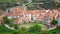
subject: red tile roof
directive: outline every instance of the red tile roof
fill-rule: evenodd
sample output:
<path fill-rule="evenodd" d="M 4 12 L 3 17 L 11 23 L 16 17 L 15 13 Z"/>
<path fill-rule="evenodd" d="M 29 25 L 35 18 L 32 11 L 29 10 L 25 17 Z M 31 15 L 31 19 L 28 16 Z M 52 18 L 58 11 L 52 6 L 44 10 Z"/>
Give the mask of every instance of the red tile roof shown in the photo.
<path fill-rule="evenodd" d="M 40 22 L 44 17 L 45 15 L 47 19 L 50 15 L 53 19 L 53 17 L 56 17 L 58 10 L 27 10 L 23 11 L 20 7 L 16 7 L 12 10 L 14 11 L 7 14 L 10 16 L 15 16 L 13 15 L 19 16 L 23 16 L 23 12 L 25 14 L 30 14 L 35 15 L 39 14 L 37 18 Z M 25 20 L 26 19 L 22 17 L 18 19 L 18 22 L 21 22 Z M 60 19 L 60 15 L 59 13 L 59 17 Z M 14 13 L 15 11 L 15 15 Z M 53 12 L 53 13 L 52 14 L 52 12 Z"/>
<path fill-rule="evenodd" d="M 15 7 L 13 9 L 14 12 L 22 12 L 22 8 L 19 6 Z"/>

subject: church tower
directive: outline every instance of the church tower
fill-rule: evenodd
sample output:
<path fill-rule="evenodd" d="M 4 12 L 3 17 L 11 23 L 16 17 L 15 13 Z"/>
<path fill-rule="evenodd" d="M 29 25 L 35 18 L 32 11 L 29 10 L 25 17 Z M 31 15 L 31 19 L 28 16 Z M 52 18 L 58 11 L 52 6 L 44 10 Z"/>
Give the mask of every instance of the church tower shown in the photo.
<path fill-rule="evenodd" d="M 27 9 L 27 8 L 24 3 L 22 6 L 23 17 L 25 17 L 25 12 Z"/>

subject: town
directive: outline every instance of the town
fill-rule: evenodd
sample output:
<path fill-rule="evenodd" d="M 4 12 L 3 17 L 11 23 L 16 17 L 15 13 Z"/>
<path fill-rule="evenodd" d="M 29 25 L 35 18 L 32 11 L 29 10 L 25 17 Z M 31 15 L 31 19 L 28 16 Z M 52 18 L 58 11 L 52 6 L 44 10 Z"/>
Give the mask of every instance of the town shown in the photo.
<path fill-rule="evenodd" d="M 47 23 L 47 22 L 52 20 L 54 18 L 59 21 L 60 19 L 60 12 L 56 9 L 51 9 L 53 10 L 48 9 L 48 10 L 43 9 L 39 10 L 27 10 L 27 8 L 22 8 L 18 6 L 16 8 L 15 6 L 12 10 L 11 8 L 7 11 L 7 15 L 9 19 L 14 18 L 18 19 L 14 21 L 18 24 L 21 23 L 23 23 L 24 21 L 28 22 L 37 21 L 41 22 L 39 21 L 43 21 Z"/>
<path fill-rule="evenodd" d="M 43 1 L 45 0 L 41 1 L 43 0 L 34 0 L 36 1 L 32 0 L 18 0 L 10 1 L 12 0 L 5 1 L 5 2 L 1 0 L 2 5 L 1 3 L 0 6 L 1 4 L 0 9 L 0 34 L 60 34 L 60 4 L 58 0 L 49 0 Z"/>

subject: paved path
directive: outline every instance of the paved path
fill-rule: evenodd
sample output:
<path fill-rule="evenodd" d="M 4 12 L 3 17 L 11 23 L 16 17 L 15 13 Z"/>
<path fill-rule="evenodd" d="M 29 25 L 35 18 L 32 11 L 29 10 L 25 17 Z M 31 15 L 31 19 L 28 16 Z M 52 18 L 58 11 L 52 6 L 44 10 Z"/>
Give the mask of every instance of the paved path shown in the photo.
<path fill-rule="evenodd" d="M 55 29 L 57 27 L 51 27 L 53 28 L 49 28 L 47 31 Z"/>
<path fill-rule="evenodd" d="M 15 30 L 13 27 L 9 27 L 9 25 L 5 24 L 6 27 L 10 29 Z"/>

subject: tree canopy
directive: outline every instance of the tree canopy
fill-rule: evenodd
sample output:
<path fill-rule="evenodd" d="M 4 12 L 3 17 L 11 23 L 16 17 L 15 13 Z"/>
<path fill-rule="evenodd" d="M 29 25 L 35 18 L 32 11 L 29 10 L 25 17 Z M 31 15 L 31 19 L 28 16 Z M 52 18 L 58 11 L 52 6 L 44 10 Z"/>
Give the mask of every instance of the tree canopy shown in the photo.
<path fill-rule="evenodd" d="M 51 22 L 52 25 L 56 25 L 58 22 L 54 17 L 53 20 Z"/>

